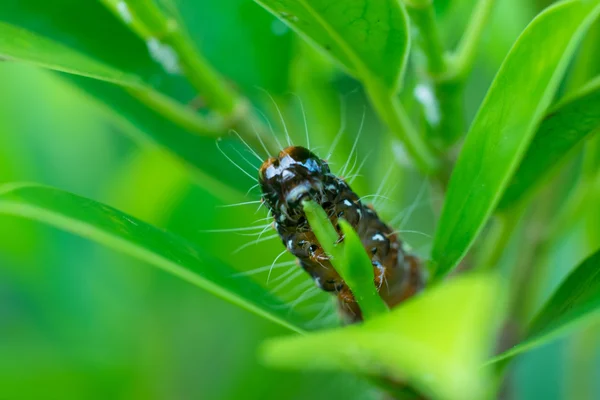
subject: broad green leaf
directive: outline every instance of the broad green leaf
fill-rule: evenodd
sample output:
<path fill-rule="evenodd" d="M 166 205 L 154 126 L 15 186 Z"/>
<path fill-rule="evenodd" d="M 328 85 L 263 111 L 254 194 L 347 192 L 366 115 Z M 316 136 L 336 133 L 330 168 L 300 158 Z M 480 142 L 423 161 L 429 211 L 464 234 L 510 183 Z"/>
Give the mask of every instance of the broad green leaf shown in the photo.
<path fill-rule="evenodd" d="M 48 224 L 89 239 L 148 263 L 164 270 L 234 304 L 296 332 L 303 332 L 298 324 L 299 320 L 292 311 L 270 293 L 249 278 L 235 275 L 237 271 L 217 260 L 185 240 L 172 234 L 154 227 L 103 204 L 56 189 L 33 185 L 5 185 L 0 188 L 0 214 L 19 216 Z"/>
<path fill-rule="evenodd" d="M 372 264 L 358 236 L 349 223 L 343 219 L 339 221 L 344 237 L 344 241 L 339 243 L 340 237 L 331 223 L 324 210 L 316 202 L 308 201 L 302 204 L 311 227 L 324 250 L 331 256 L 331 262 L 338 273 L 352 291 L 365 318 L 367 319 L 386 312 L 388 308 L 379 295 L 374 283 L 374 273 Z"/>
<path fill-rule="evenodd" d="M 573 270 L 545 304 L 529 326 L 525 340 L 516 346 L 495 358 L 490 362 L 496 362 L 516 355 L 547 343 L 571 331 L 590 319 L 600 317 L 600 251 L 597 251 Z"/>
<path fill-rule="evenodd" d="M 342 2 L 333 0 L 254 0 L 294 29 L 327 52 L 338 61 L 353 75 L 364 81 L 376 81 L 391 91 L 395 91 L 403 72 L 408 52 L 408 30 L 405 10 L 398 0 L 381 0 L 376 2 L 365 0 L 350 0 Z"/>
<path fill-rule="evenodd" d="M 452 175 L 433 245 L 431 268 L 439 278 L 457 265 L 475 240 L 499 201 L 513 174 L 524 155 L 536 129 L 552 99 L 571 58 L 585 32 L 600 12 L 600 4 L 594 0 L 569 0 L 552 6 L 535 18 L 518 39 L 504 61 L 471 127 Z"/>
<path fill-rule="evenodd" d="M 600 78 L 595 79 L 573 95 L 562 101 L 551 109 L 542 122 L 535 135 L 525 155 L 504 194 L 498 208 L 502 210 L 509 208 L 517 202 L 521 201 L 537 188 L 544 178 L 548 176 L 570 152 L 586 139 L 600 131 Z"/>
<path fill-rule="evenodd" d="M 375 377 L 380 377 L 392 382 L 403 382 L 415 388 L 428 398 L 437 399 L 481 399 L 486 390 L 487 375 L 481 367 L 494 342 L 496 325 L 501 315 L 502 304 L 500 288 L 496 277 L 489 275 L 473 275 L 458 278 L 443 285 L 439 285 L 404 303 L 390 312 L 358 325 L 316 333 L 301 337 L 282 338 L 268 341 L 261 352 L 267 363 L 277 367 L 297 369 L 344 370 Z"/>

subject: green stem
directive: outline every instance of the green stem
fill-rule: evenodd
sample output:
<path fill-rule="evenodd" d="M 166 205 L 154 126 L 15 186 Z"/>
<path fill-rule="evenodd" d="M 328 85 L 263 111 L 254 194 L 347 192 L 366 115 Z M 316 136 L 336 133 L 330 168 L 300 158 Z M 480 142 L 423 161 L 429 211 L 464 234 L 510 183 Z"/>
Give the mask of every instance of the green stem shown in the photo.
<path fill-rule="evenodd" d="M 168 74 L 183 74 L 202 97 L 204 101 L 218 116 L 212 120 L 212 126 L 224 133 L 229 129 L 235 129 L 249 141 L 255 143 L 256 137 L 253 129 L 257 129 L 265 142 L 274 149 L 273 138 L 266 134 L 263 126 L 252 112 L 247 100 L 238 94 L 212 66 L 193 45 L 191 40 L 175 19 L 169 17 L 151 0 L 101 0 L 114 14 L 121 18 L 128 27 L 146 42 L 150 54 L 155 61 L 159 63 Z M 149 100 L 149 105 L 164 113 L 168 117 L 179 117 L 173 120 L 182 122 L 186 125 L 193 119 L 180 113 L 173 113 L 173 108 L 164 108 L 165 102 L 156 102 L 155 96 L 137 93 L 137 98 Z"/>
<path fill-rule="evenodd" d="M 424 139 L 415 129 L 396 95 L 390 93 L 385 89 L 375 84 L 365 84 L 370 99 L 374 108 L 389 128 L 392 133 L 402 141 L 408 154 L 422 172 L 428 175 L 434 175 L 438 173 L 440 167 L 439 160 L 427 144 Z"/>
<path fill-rule="evenodd" d="M 454 79 L 464 80 L 466 76 L 470 71 L 474 63 L 477 48 L 481 40 L 483 30 L 487 24 L 496 0 L 480 0 L 472 14 L 469 22 L 454 55 L 453 74 Z"/>
<path fill-rule="evenodd" d="M 436 149 L 444 150 L 451 146 L 462 134 L 465 126 L 462 94 L 464 85 L 448 79 L 450 72 L 449 66 L 444 47 L 435 18 L 432 0 L 404 0 L 413 28 L 413 35 L 415 46 L 414 59 L 421 76 L 421 80 L 415 90 L 415 95 L 421 104 L 424 117 L 428 127 L 428 140 Z"/>
<path fill-rule="evenodd" d="M 432 0 L 404 0 L 408 13 L 415 28 L 413 39 L 417 48 L 421 51 L 426 70 L 431 77 L 443 75 L 447 69 L 447 64 L 444 53 L 444 49 L 435 18 Z"/>

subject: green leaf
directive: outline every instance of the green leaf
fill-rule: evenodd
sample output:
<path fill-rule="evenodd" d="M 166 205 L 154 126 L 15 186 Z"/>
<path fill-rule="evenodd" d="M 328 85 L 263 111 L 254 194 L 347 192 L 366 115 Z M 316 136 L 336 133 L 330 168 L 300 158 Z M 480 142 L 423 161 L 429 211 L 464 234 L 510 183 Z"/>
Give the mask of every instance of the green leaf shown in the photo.
<path fill-rule="evenodd" d="M 408 52 L 408 30 L 406 13 L 399 0 L 383 0 L 375 2 L 364 0 L 348 0 L 343 2 L 332 0 L 254 0 L 294 29 L 327 52 L 338 61 L 353 75 L 364 81 L 377 81 L 392 92 L 396 90 L 403 72 Z"/>
<path fill-rule="evenodd" d="M 154 227 L 103 204 L 56 189 L 41 186 L 12 184 L 0 187 L 0 214 L 14 215 L 46 223 L 94 241 L 160 268 L 217 296 L 258 315 L 296 332 L 303 332 L 298 323 L 300 319 L 286 306 L 269 292 L 247 277 L 236 275 L 237 271 L 214 258 L 180 237 Z"/>
<path fill-rule="evenodd" d="M 261 96 L 262 92 L 256 90 L 257 85 L 274 95 L 288 91 L 290 63 L 295 51 L 294 36 L 289 28 L 255 3 L 245 0 L 222 0 L 216 1 L 195 0 L 191 1 L 178 1 L 177 5 L 180 11 L 180 17 L 198 46 L 219 72 L 230 79 L 248 96 L 256 95 Z M 232 60 L 243 60 L 243 62 L 232 62 Z"/>
<path fill-rule="evenodd" d="M 372 263 L 363 246 L 360 238 L 351 225 L 346 220 L 340 220 L 339 223 L 344 236 L 344 268 L 338 270 L 341 276 L 351 289 L 360 307 L 365 319 L 369 319 L 377 315 L 387 312 L 388 308 L 379 295 L 374 282 L 374 272 Z"/>
<path fill-rule="evenodd" d="M 600 316 L 600 250 L 589 257 L 573 270 L 545 304 L 529 326 L 525 340 L 511 349 L 494 358 L 491 362 L 497 362 L 509 358 L 547 343 L 572 331 L 585 322 Z"/>
<path fill-rule="evenodd" d="M 141 87 L 142 83 L 139 77 L 122 71 L 92 57 L 77 52 L 62 44 L 15 26 L 0 22 L 0 56 L 11 60 L 26 61 L 42 67 L 64 72 L 85 76 L 131 87 Z"/>
<path fill-rule="evenodd" d="M 117 124 L 123 131 L 142 143 L 146 142 L 164 149 L 173 154 L 195 170 L 196 182 L 201 186 L 209 189 L 218 197 L 230 203 L 239 202 L 253 182 L 228 161 L 217 149 L 215 138 L 193 134 L 180 125 L 158 113 L 139 100 L 136 96 L 126 89 L 113 84 L 66 74 L 63 78 L 82 90 L 104 110 L 107 118 Z"/>
<path fill-rule="evenodd" d="M 507 209 L 531 195 L 550 174 L 579 144 L 600 131 L 600 77 L 598 77 L 571 96 L 561 101 L 549 111 L 537 131 L 523 159 L 505 192 L 498 207 L 501 211 Z"/>
<path fill-rule="evenodd" d="M 581 0 L 569 0 L 552 6 L 535 18 L 522 34 L 509 53 L 498 73 L 471 127 L 452 175 L 433 245 L 431 269 L 438 278 L 454 268 L 460 261 L 475 240 L 498 203 L 509 181 L 524 155 L 536 129 L 553 97 L 571 58 L 585 32 L 600 12 L 600 5 L 597 1 Z"/>
<path fill-rule="evenodd" d="M 344 220 L 338 221 L 344 235 L 344 241 L 340 243 L 340 237 L 331 223 L 327 215 L 320 205 L 312 201 L 307 201 L 302 204 L 307 218 L 314 233 L 322 247 L 331 258 L 331 262 L 339 274 L 351 290 L 355 297 L 366 320 L 367 319 L 386 312 L 388 308 L 379 295 L 374 283 L 374 273 L 372 264 L 358 236 L 350 224 Z"/>
<path fill-rule="evenodd" d="M 178 98 L 191 98 L 194 92 L 184 93 L 186 84 L 182 77 L 165 73 L 152 58 L 145 42 L 128 31 L 120 21 L 95 2 L 75 2 L 71 0 L 59 0 L 50 4 L 28 0 L 18 1 L 8 0 L 0 20 L 0 56 L 13 60 L 28 62 L 41 67 L 109 82 L 126 87 L 137 93 L 139 98 L 186 129 L 199 134 L 216 136 L 224 131 L 214 123 L 210 123 L 195 112 L 164 95 L 152 86 L 160 86 L 160 90 Z M 82 16 L 82 22 L 79 18 L 65 17 L 63 9 Z M 90 13 L 95 13 L 92 21 L 88 21 Z M 120 37 L 112 37 L 112 33 L 118 33 Z"/>
<path fill-rule="evenodd" d="M 396 95 L 405 68 L 409 46 L 408 19 L 403 4 L 397 0 L 381 0 L 376 2 L 364 0 L 349 0 L 344 2 L 332 0 L 255 0 L 322 50 L 328 53 L 358 79 L 363 83 L 374 108 L 393 134 L 403 141 L 406 150 L 421 171 L 427 174 L 434 174 L 440 166 L 431 149 L 412 126 Z"/>
<path fill-rule="evenodd" d="M 152 60 L 145 43 L 139 39 L 97 1 L 57 0 L 50 2 L 42 2 L 35 0 L 4 0 L 0 17 L 2 24 L 0 39 L 0 52 L 3 56 L 32 62 L 54 69 L 83 75 L 134 86 L 144 81 L 151 82 L 157 75 L 165 75 L 159 65 Z"/>
<path fill-rule="evenodd" d="M 262 355 L 266 362 L 277 367 L 296 369 L 343 370 L 375 377 L 381 377 L 387 381 L 408 383 L 428 398 L 439 399 L 481 399 L 486 390 L 487 375 L 481 364 L 489 352 L 495 337 L 495 328 L 501 314 L 501 293 L 498 281 L 493 275 L 472 275 L 458 278 L 443 285 L 439 285 L 404 303 L 390 312 L 358 325 L 316 333 L 301 337 L 283 338 L 268 341 L 262 350 Z"/>

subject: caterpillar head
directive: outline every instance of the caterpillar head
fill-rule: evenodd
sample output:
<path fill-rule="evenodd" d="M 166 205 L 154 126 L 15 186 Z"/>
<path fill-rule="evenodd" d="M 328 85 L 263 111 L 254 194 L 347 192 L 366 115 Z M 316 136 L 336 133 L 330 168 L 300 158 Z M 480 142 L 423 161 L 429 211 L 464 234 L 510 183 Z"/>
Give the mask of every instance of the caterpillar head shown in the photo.
<path fill-rule="evenodd" d="M 282 215 L 291 218 L 302 214 L 301 202 L 306 199 L 311 199 L 317 201 L 323 196 L 323 184 L 326 175 L 331 172 L 326 162 L 322 160 L 308 149 L 298 146 L 291 146 L 282 150 L 277 157 L 272 157 L 266 160 L 259 169 L 259 182 L 263 195 L 264 200 L 274 215 Z"/>

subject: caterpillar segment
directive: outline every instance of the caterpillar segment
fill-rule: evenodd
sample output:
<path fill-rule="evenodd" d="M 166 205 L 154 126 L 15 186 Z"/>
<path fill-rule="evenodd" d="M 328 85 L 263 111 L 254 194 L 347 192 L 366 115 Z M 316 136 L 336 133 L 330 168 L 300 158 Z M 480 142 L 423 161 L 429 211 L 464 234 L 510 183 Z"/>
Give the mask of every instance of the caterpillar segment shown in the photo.
<path fill-rule="evenodd" d="M 317 286 L 337 297 L 340 311 L 348 322 L 357 322 L 362 320 L 361 311 L 350 289 L 332 265 L 327 255 L 311 230 L 303 210 L 302 201 L 309 199 L 318 203 L 326 212 L 331 222 L 342 239 L 338 221 L 341 217 L 350 223 L 360 237 L 361 241 L 371 260 L 374 272 L 374 284 L 383 300 L 391 308 L 420 291 L 424 285 L 423 268 L 420 260 L 406 251 L 402 242 L 391 228 L 381 220 L 373 208 L 364 204 L 345 181 L 332 173 L 326 161 L 322 160 L 309 150 L 299 146 L 291 146 L 282 150 L 277 157 L 270 158 L 264 162 L 259 170 L 259 182 L 262 192 L 262 199 L 273 215 L 275 228 L 287 250 L 297 257 L 299 264 L 312 278 Z"/>

